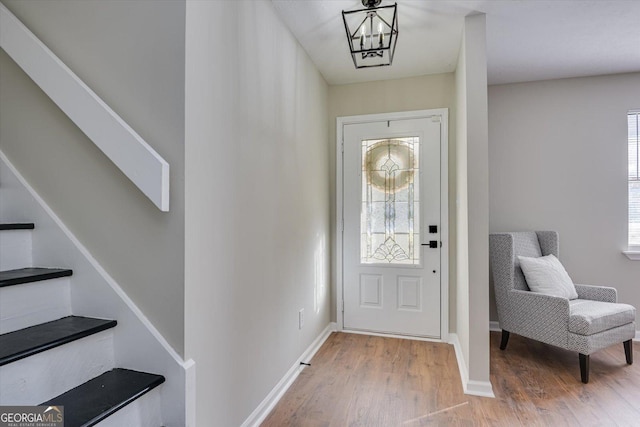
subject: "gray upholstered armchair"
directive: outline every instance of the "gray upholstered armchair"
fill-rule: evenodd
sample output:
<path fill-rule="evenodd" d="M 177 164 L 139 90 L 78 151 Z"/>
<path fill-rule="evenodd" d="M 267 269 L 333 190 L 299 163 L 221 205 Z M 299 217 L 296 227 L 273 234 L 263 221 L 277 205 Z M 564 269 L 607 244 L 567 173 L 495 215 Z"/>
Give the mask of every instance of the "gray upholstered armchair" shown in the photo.
<path fill-rule="evenodd" d="M 519 263 L 518 256 L 539 257 L 552 254 L 557 258 L 559 253 L 558 233 L 551 231 L 499 233 L 490 234 L 490 255 L 499 321 L 502 332 L 501 350 L 505 349 L 511 332 L 529 338 L 579 353 L 579 357 L 582 383 L 587 383 L 589 379 L 589 355 L 600 349 L 619 343 L 624 343 L 626 363 L 633 364 L 632 339 L 635 335 L 635 308 L 630 305 L 617 303 L 617 293 L 615 288 L 575 284 L 578 298 L 571 300 L 530 291 Z"/>

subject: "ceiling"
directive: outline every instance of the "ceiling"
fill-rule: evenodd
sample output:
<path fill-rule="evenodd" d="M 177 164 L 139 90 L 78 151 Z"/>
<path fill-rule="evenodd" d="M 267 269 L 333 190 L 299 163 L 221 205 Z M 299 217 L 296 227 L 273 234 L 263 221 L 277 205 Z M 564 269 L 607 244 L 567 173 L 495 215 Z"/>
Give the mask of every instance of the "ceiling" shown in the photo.
<path fill-rule="evenodd" d="M 485 12 L 487 19 L 487 59 L 489 84 L 497 84 L 640 71 L 640 0 L 396 0 L 398 4 L 399 36 L 394 61 L 391 66 L 356 70 L 349 53 L 341 11 L 362 9 L 361 0 L 272 0 L 277 12 L 307 52 L 329 84 L 340 84 L 401 78 L 406 77 L 455 71 L 465 15 Z M 383 0 L 382 5 L 393 4 L 391 0 Z"/>

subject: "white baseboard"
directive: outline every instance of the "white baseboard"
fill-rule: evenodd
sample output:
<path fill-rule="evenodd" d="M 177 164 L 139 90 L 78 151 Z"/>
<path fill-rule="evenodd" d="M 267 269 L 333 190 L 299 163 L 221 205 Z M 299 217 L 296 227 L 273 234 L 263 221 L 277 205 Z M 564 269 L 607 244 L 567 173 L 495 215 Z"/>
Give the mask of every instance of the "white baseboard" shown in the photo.
<path fill-rule="evenodd" d="M 468 373 L 460 342 L 458 337 L 456 333 L 449 333 L 449 340 L 450 344 L 454 346 L 455 353 L 460 375 L 463 384 L 463 388 L 465 388 L 465 385 L 468 381 Z"/>
<path fill-rule="evenodd" d="M 640 331 L 636 330 L 636 333 L 634 338 L 633 341 L 640 342 Z"/>
<path fill-rule="evenodd" d="M 482 381 L 470 380 L 460 342 L 456 333 L 449 333 L 449 341 L 454 347 L 455 352 L 458 365 L 463 388 L 464 394 L 486 397 L 495 398 L 490 381 Z"/>
<path fill-rule="evenodd" d="M 491 398 L 495 398 L 493 391 L 491 381 L 480 381 L 468 380 L 466 386 L 464 389 L 465 394 L 471 395 Z"/>
<path fill-rule="evenodd" d="M 315 354 L 333 331 L 337 331 L 337 323 L 331 322 L 311 344 L 303 354 L 298 358 L 294 364 L 260 404 L 253 412 L 243 423 L 240 427 L 258 427 L 266 418 L 295 380 L 305 366 L 300 364 L 300 362 L 308 362 Z"/>

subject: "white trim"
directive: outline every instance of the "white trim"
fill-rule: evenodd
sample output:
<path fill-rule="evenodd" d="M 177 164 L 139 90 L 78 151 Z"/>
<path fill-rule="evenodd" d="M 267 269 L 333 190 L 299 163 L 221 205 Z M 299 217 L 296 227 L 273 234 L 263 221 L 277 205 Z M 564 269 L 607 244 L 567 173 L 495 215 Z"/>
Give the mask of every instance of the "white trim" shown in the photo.
<path fill-rule="evenodd" d="M 449 168 L 449 158 L 448 109 L 441 109 L 441 147 L 440 151 L 441 163 L 441 175 L 440 179 L 441 183 L 441 215 L 440 234 L 442 243 L 441 250 L 441 265 L 440 269 L 441 291 L 441 339 L 446 342 L 449 335 L 449 252 L 450 245 L 449 242 L 449 184 L 448 180 Z"/>
<path fill-rule="evenodd" d="M 258 427 L 266 418 L 305 367 L 299 362 L 308 362 L 316 353 L 332 332 L 336 331 L 336 324 L 331 321 L 327 326 L 298 359 L 260 404 L 242 424 L 241 427 Z"/>
<path fill-rule="evenodd" d="M 636 261 L 640 261 L 640 250 L 627 250 L 622 252 L 629 260 Z"/>
<path fill-rule="evenodd" d="M 350 124 L 411 119 L 439 116 L 441 117 L 441 175 L 440 179 L 441 195 L 441 230 L 440 234 L 442 243 L 441 254 L 441 294 L 440 340 L 447 342 L 449 338 L 449 282 L 449 232 L 449 217 L 448 202 L 449 198 L 448 179 L 448 152 L 449 148 L 448 133 L 448 108 L 435 109 L 339 117 L 336 120 L 336 225 L 335 229 L 336 271 L 336 293 L 334 301 L 336 308 L 338 330 L 342 331 L 344 326 L 343 309 L 343 227 L 344 220 L 343 203 L 343 130 L 345 125 Z"/>
<path fill-rule="evenodd" d="M 454 346 L 455 353 L 458 365 L 463 388 L 464 394 L 486 397 L 495 398 L 493 391 L 492 386 L 490 381 L 478 381 L 469 379 L 467 368 L 459 339 L 456 333 L 449 333 L 449 343 Z"/>
<path fill-rule="evenodd" d="M 185 372 L 185 427 L 196 427 L 196 364 L 192 359 L 188 359 L 183 365 Z"/>
<path fill-rule="evenodd" d="M 640 331 L 636 330 L 635 337 L 634 336 L 633 341 L 640 342 Z"/>
<path fill-rule="evenodd" d="M 169 164 L 138 134 L 100 98 L 25 26 L 4 6 L 0 3 L 0 46 L 87 136 L 161 211 L 169 211 Z"/>
<path fill-rule="evenodd" d="M 449 333 L 449 343 L 454 346 L 454 349 L 458 366 L 461 379 L 463 385 L 463 389 L 466 389 L 466 384 L 468 381 L 468 373 L 460 342 L 457 333 Z"/>
<path fill-rule="evenodd" d="M 442 343 L 446 343 L 446 341 L 437 338 L 433 338 L 416 336 L 404 335 L 384 333 L 377 332 L 365 331 L 350 329 L 342 329 L 341 332 L 355 334 L 371 336 L 375 336 L 389 338 L 404 339 L 409 340 L 431 342 Z"/>
<path fill-rule="evenodd" d="M 343 162 L 344 146 L 343 129 L 344 123 L 343 118 L 339 117 L 336 120 L 336 186 L 335 191 L 336 197 L 335 201 L 336 207 L 336 219 L 334 240 L 335 244 L 336 280 L 336 293 L 334 302 L 336 307 L 336 316 L 337 330 L 342 332 L 344 323 L 343 266 L 343 245 L 344 223 L 343 200 L 343 172 L 344 166 Z"/>
<path fill-rule="evenodd" d="M 491 381 L 483 381 L 468 380 L 465 388 L 463 384 L 465 394 L 490 398 L 495 398 L 492 387 Z"/>

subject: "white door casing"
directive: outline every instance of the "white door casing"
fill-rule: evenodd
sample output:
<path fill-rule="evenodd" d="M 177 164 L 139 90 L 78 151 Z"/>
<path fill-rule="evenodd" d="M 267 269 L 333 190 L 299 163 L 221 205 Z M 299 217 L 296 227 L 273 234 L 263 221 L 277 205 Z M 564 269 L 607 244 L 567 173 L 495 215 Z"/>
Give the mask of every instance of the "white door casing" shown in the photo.
<path fill-rule="evenodd" d="M 337 118 L 337 157 L 337 295 L 336 299 L 338 327 L 348 330 L 448 340 L 448 185 L 447 181 L 448 113 L 446 109 Z M 393 212 L 393 221 L 385 220 L 381 232 L 379 222 L 367 220 L 375 209 Z M 420 170 L 409 170 L 395 161 L 407 163 L 411 155 L 411 162 Z M 373 172 L 362 171 L 372 161 L 377 162 Z M 415 217 L 413 229 L 406 221 L 407 217 Z M 415 203 L 408 203 L 408 193 L 414 193 Z M 407 211 L 414 205 L 416 210 L 408 215 Z M 385 168 L 398 168 L 393 174 Z M 437 244 L 436 248 L 428 246 L 430 241 Z M 430 230 L 429 225 L 437 227 L 437 231 Z M 389 190 L 390 181 L 395 188 Z M 409 236 L 416 237 L 412 243 Z"/>

